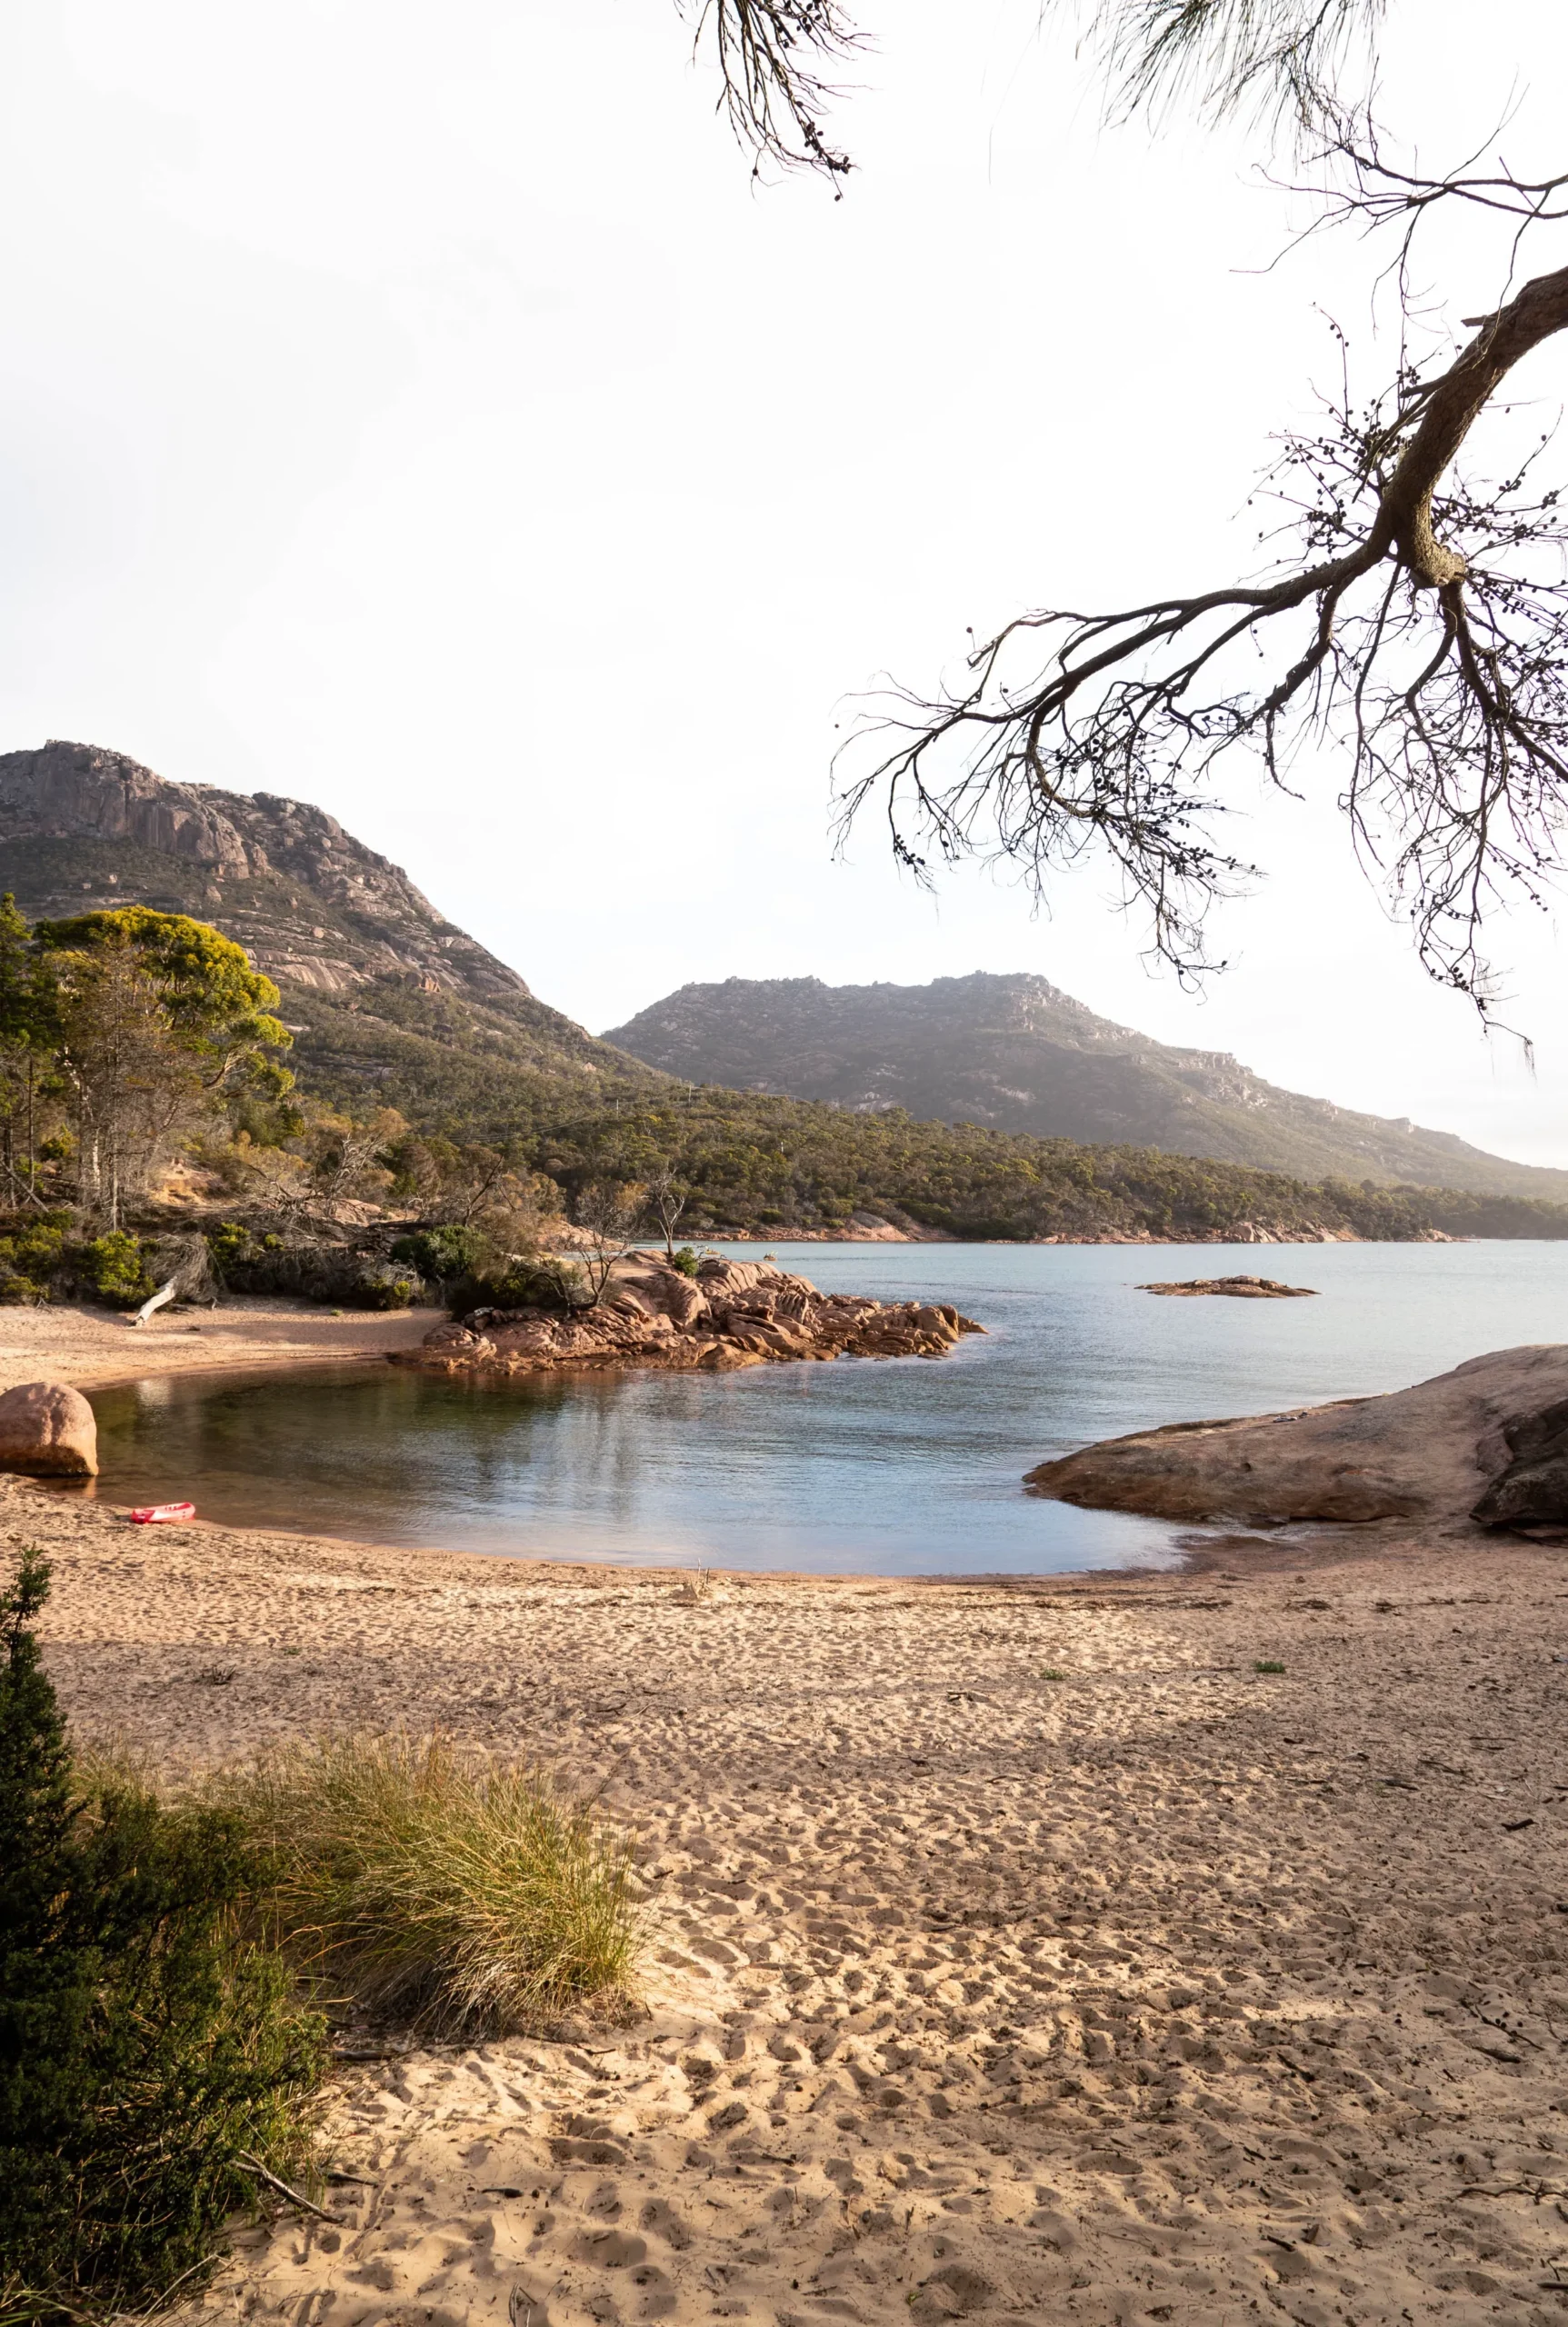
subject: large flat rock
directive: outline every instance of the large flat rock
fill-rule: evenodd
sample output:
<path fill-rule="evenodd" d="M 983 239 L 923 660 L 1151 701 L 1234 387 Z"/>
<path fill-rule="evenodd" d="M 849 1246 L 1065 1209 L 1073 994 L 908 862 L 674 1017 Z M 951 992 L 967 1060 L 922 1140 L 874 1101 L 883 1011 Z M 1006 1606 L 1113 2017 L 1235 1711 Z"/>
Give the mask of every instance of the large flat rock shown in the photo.
<path fill-rule="evenodd" d="M 1181 1521 L 1321 1521 L 1354 1523 L 1399 1518 L 1465 1528 L 1481 1493 L 1513 1460 L 1504 1426 L 1568 1397 L 1568 1344 L 1541 1344 L 1489 1353 L 1399 1393 L 1235 1420 L 1181 1423 L 1099 1443 L 1027 1473 L 1025 1491 L 1085 1507 L 1120 1510 Z"/>

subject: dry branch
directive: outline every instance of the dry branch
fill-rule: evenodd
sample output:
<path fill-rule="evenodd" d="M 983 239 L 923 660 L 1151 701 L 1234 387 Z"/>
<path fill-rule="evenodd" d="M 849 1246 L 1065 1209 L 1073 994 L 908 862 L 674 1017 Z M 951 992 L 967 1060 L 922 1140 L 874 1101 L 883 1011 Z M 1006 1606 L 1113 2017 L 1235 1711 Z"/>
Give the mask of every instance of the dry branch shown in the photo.
<path fill-rule="evenodd" d="M 849 748 L 884 738 L 869 767 L 852 758 L 841 793 L 841 832 L 876 793 L 885 798 L 895 854 L 924 879 L 928 854 L 1011 860 L 1037 889 L 1093 843 L 1119 866 L 1127 897 L 1150 911 L 1154 948 L 1185 975 L 1212 967 L 1202 936 L 1206 907 L 1247 871 L 1208 836 L 1223 806 L 1213 778 L 1220 755 L 1240 746 L 1278 784 L 1306 742 L 1340 744 L 1350 764 L 1342 801 L 1361 851 L 1384 870 L 1430 972 L 1487 1004 L 1490 974 L 1477 947 L 1484 913 L 1505 888 L 1538 901 L 1557 866 L 1568 780 L 1568 614 L 1558 493 L 1524 497 L 1533 457 L 1500 485 L 1483 487 L 1453 473 L 1474 426 L 1522 359 L 1568 327 L 1568 267 L 1536 276 L 1473 326 L 1473 337 L 1426 379 L 1403 364 L 1391 394 L 1358 415 L 1346 389 L 1320 436 L 1287 435 L 1272 489 L 1285 507 L 1296 549 L 1262 580 L 1096 614 L 1052 609 L 1018 617 L 970 654 L 968 684 L 934 701 L 905 694 Z M 1426 182 L 1399 173 L 1405 225 L 1443 198 L 1507 207 L 1524 229 L 1555 215 L 1557 178 L 1531 185 L 1499 173 Z M 1340 205 L 1380 225 L 1393 166 L 1369 161 L 1366 125 L 1343 125 L 1337 152 L 1352 175 Z"/>

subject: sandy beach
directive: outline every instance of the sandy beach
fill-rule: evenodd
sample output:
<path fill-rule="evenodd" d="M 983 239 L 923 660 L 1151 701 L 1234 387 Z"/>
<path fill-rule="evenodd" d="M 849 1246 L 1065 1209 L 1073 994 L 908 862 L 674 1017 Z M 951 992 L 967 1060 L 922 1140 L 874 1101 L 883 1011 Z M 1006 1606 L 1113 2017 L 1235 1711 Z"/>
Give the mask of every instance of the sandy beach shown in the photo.
<path fill-rule="evenodd" d="M 246 1371 L 320 1362 L 383 1358 L 387 1352 L 414 1347 L 446 1312 L 428 1308 L 382 1313 L 359 1311 L 335 1313 L 305 1302 L 225 1295 L 220 1308 L 181 1307 L 158 1313 L 142 1328 L 113 1311 L 62 1305 L 0 1307 L 0 1390 L 43 1378 L 85 1387 L 165 1373 L 243 1368 Z"/>
<path fill-rule="evenodd" d="M 1189 2322 L 1557 2321 L 1568 2298 L 1568 2135 L 1561 2067 L 1568 2030 L 1567 1553 L 1519 1543 L 1430 1551 L 1382 1527 L 1347 1532 L 1305 1557 L 1233 1538 L 1190 1576 L 1052 1578 L 1026 1586 L 716 1576 L 704 1594 L 680 1571 L 579 1567 L 375 1548 L 202 1525 L 135 1532 L 104 1502 L 0 1481 L 5 1535 L 48 1544 L 57 1577 L 45 1627 L 50 1665 L 78 1732 L 185 1768 L 328 1726 L 442 1728 L 594 1787 L 636 1836 L 646 1896 L 643 2020 L 345 2064 L 330 2100 L 332 2224 L 286 2212 L 241 2233 L 192 2318 L 586 2327 L 646 2320 Z M 323 1328 L 375 1341 L 411 1320 L 226 1315 L 199 1349 L 250 1362 L 258 1337 L 319 1353 Z M 111 1323 L 47 1315 L 31 1371 L 110 1368 Z M 186 1363 L 175 1323 L 136 1338 L 136 1359 Z"/>

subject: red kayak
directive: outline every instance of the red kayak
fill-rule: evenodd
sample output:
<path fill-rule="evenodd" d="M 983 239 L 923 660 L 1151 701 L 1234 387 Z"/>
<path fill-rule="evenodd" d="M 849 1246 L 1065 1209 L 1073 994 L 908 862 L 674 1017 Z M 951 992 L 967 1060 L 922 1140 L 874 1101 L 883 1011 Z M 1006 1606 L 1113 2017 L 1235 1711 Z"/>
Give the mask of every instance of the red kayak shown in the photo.
<path fill-rule="evenodd" d="M 174 1502 L 133 1509 L 128 1515 L 132 1523 L 150 1523 L 163 1522 L 192 1520 L 195 1515 L 195 1505 L 190 1502 Z"/>

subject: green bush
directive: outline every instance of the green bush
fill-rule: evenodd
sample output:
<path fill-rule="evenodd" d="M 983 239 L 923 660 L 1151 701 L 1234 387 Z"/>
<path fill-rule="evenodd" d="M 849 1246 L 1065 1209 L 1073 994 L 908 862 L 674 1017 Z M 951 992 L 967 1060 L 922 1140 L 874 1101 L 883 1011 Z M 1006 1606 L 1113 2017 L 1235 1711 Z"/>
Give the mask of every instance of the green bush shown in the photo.
<path fill-rule="evenodd" d="M 570 1801 L 535 1771 L 495 1763 L 440 1740 L 337 1738 L 283 1751 L 248 1772 L 214 1779 L 207 1799 L 243 1825 L 277 1869 L 264 1911 L 266 1927 L 301 1965 L 375 2013 L 435 2030 L 476 2036 L 527 2027 L 575 2003 L 620 1998 L 629 1986 L 637 1938 L 628 1845 L 601 1823 L 590 1804 Z"/>
<path fill-rule="evenodd" d="M 45 1296 L 45 1289 L 62 1264 L 65 1244 L 64 1230 L 52 1223 L 33 1221 L 14 1233 L 0 1237 L 0 1305 L 28 1305 Z"/>
<path fill-rule="evenodd" d="M 424 1293 L 422 1282 L 406 1265 L 399 1266 L 352 1246 L 306 1235 L 288 1239 L 272 1233 L 229 1246 L 222 1265 L 225 1284 L 241 1294 L 295 1296 L 344 1307 L 388 1310 L 404 1307 Z"/>
<path fill-rule="evenodd" d="M 393 1259 L 411 1263 L 422 1276 L 442 1283 L 471 1274 L 480 1266 L 486 1241 L 479 1230 L 454 1222 L 416 1231 L 399 1238 L 391 1248 Z"/>
<path fill-rule="evenodd" d="M 121 1306 L 145 1300 L 155 1288 L 144 1263 L 141 1243 L 135 1235 L 116 1229 L 77 1248 L 74 1256 L 80 1277 L 92 1293 L 105 1302 Z"/>
<path fill-rule="evenodd" d="M 243 1223 L 224 1221 L 215 1229 L 207 1232 L 206 1240 L 214 1266 L 221 1279 L 225 1276 L 227 1269 L 245 1254 L 251 1244 L 251 1233 Z"/>
<path fill-rule="evenodd" d="M 550 1259 L 536 1261 L 515 1259 L 497 1269 L 474 1271 L 446 1288 L 451 1314 L 459 1318 L 480 1307 L 504 1310 L 538 1309 L 554 1314 L 569 1311 L 581 1284 L 581 1270 L 569 1260 Z"/>
<path fill-rule="evenodd" d="M 0 1240 L 0 1257 L 10 1263 L 18 1273 L 39 1283 L 46 1283 L 61 1266 L 64 1255 L 65 1237 L 63 1228 L 54 1223 L 33 1223 L 15 1235 Z"/>
<path fill-rule="evenodd" d="M 686 1245 L 676 1250 L 672 1256 L 672 1263 L 674 1268 L 689 1277 L 696 1277 L 698 1268 L 698 1261 L 696 1253 L 693 1247 Z"/>
<path fill-rule="evenodd" d="M 203 2262 L 225 2218 L 255 2196 L 255 2181 L 239 2161 L 248 2154 L 286 2177 L 311 2171 L 308 2099 L 325 2065 L 321 2022 L 295 2005 L 285 1965 L 241 1937 L 241 1915 L 269 1872 L 241 1822 L 215 1806 L 169 1812 L 135 1780 L 81 1781 L 31 1627 L 48 1593 L 48 1565 L 29 1550 L 0 1602 L 0 2251 L 7 2268 L 6 2317 L 44 2317 L 84 2293 L 111 2310 L 155 2292 Z"/>
<path fill-rule="evenodd" d="M 345 1290 L 344 1298 L 356 1307 L 391 1312 L 408 1307 L 424 1290 L 418 1277 L 386 1264 L 369 1263 L 358 1270 Z"/>

